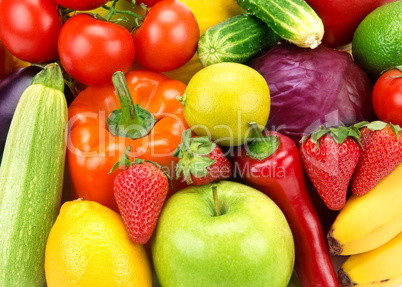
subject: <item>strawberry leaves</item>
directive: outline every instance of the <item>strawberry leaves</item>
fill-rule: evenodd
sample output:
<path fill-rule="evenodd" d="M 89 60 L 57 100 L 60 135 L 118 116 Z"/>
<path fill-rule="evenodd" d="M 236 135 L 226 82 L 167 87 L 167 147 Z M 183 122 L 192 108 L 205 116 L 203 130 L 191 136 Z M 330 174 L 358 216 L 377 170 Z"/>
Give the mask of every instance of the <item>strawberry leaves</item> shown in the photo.
<path fill-rule="evenodd" d="M 173 156 L 177 157 L 181 159 L 176 166 L 176 177 L 179 178 L 181 173 L 187 184 L 193 184 L 192 175 L 199 178 L 206 176 L 208 172 L 207 168 L 213 165 L 217 161 L 207 157 L 204 157 L 209 154 L 216 148 L 216 144 L 212 142 L 206 137 L 199 137 L 191 138 L 191 129 L 188 129 L 183 132 L 182 137 L 182 143 L 179 144 L 178 148 L 174 151 Z"/>
<path fill-rule="evenodd" d="M 176 178 L 183 177 L 187 184 L 200 185 L 208 183 L 216 180 L 228 178 L 232 176 L 233 169 L 230 162 L 223 153 L 221 149 L 213 142 L 206 137 L 196 137 L 192 138 L 191 129 L 186 129 L 182 135 L 182 143 L 179 144 L 178 147 L 173 154 L 173 156 L 180 158 L 176 166 Z"/>
<path fill-rule="evenodd" d="M 333 127 L 328 129 L 324 126 L 321 126 L 309 136 L 303 139 L 302 141 L 304 141 L 310 138 L 311 141 L 316 144 L 318 150 L 319 146 L 319 142 L 320 138 L 327 134 L 331 134 L 330 135 L 335 141 L 338 145 L 340 145 L 349 137 L 353 138 L 361 147 L 360 140 L 361 134 L 358 126 L 344 127 L 345 126 Z"/>

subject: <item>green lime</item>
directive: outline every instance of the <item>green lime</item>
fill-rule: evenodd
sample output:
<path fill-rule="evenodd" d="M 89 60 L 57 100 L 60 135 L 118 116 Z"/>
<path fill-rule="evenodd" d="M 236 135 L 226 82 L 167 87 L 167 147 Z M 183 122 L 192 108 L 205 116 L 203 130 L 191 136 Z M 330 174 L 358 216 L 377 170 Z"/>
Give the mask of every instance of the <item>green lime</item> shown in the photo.
<path fill-rule="evenodd" d="M 262 131 L 267 122 L 270 110 L 270 95 L 268 85 L 263 76 L 255 70 L 243 64 L 235 63 L 219 63 L 204 68 L 195 74 L 190 80 L 184 94 L 180 100 L 183 106 L 184 114 L 186 121 L 196 134 L 200 136 L 207 136 L 220 145 L 227 146 L 237 146 L 246 142 L 250 136 L 249 122 L 253 121 L 257 123 Z"/>
<path fill-rule="evenodd" d="M 377 80 L 383 71 L 402 64 L 402 1 L 396 1 L 379 7 L 366 16 L 355 31 L 352 43 L 352 53 L 355 61 L 368 75 L 373 81 Z"/>

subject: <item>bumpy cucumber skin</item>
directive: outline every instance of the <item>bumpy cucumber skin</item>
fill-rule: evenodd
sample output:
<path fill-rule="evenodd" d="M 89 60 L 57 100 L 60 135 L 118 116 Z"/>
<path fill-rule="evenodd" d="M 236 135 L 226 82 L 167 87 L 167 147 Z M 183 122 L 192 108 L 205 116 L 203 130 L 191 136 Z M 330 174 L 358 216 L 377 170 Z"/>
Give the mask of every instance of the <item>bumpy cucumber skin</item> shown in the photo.
<path fill-rule="evenodd" d="M 59 211 L 62 191 L 66 149 L 65 136 L 65 130 L 67 122 L 67 104 L 63 93 L 57 90 L 39 85 L 31 85 L 24 92 L 16 109 L 9 131 L 0 170 L 0 286 L 30 286 L 44 286 L 45 280 L 44 266 L 45 250 L 48 235 Z"/>
<path fill-rule="evenodd" d="M 315 48 L 320 44 L 324 34 L 324 29 L 323 22 L 311 7 L 303 0 L 236 0 L 239 6 L 248 12 L 256 16 L 266 23 L 272 30 L 286 40 L 300 47 L 307 48 Z"/>
<path fill-rule="evenodd" d="M 262 51 L 274 47 L 282 38 L 275 33 L 260 19 L 248 13 L 244 13 L 230 18 L 216 25 L 211 27 L 200 37 L 197 52 L 199 60 L 204 67 L 217 63 L 226 62 L 230 62 L 243 63 L 252 58 Z"/>

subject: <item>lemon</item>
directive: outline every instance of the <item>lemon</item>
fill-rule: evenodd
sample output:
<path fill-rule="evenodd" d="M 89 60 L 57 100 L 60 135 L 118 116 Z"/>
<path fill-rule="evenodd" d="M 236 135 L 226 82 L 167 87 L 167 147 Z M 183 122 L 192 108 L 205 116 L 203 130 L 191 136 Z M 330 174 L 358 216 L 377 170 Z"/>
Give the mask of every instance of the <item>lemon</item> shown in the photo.
<path fill-rule="evenodd" d="M 143 287 L 152 286 L 152 275 L 150 265 L 144 247 L 131 241 L 120 215 L 94 201 L 65 201 L 49 235 L 46 247 L 45 258 L 45 270 L 47 286 L 68 287 L 82 286 L 89 287 L 111 287 L 115 286 L 134 287 Z"/>
<path fill-rule="evenodd" d="M 261 129 L 266 126 L 270 110 L 270 96 L 268 84 L 261 74 L 255 70 L 243 64 L 235 63 L 219 63 L 207 67 L 199 71 L 193 76 L 188 84 L 184 94 L 179 99 L 184 107 L 183 108 L 185 120 L 197 135 L 202 136 L 207 136 L 220 145 L 227 146 L 235 146 L 243 144 L 250 136 L 249 122 L 253 121 L 257 123 Z"/>
<path fill-rule="evenodd" d="M 199 25 L 201 35 L 209 28 L 225 20 L 234 16 L 246 12 L 233 0 L 178 0 L 190 8 L 196 18 Z M 169 77 L 169 78 L 179 80 L 186 84 L 187 84 L 194 74 L 203 68 L 203 66 L 199 61 L 196 53 L 189 62 L 177 69 L 163 73 Z"/>
<path fill-rule="evenodd" d="M 381 73 L 385 70 L 402 64 L 402 1 L 396 1 L 379 7 L 366 16 L 359 25 L 354 34 L 352 44 L 352 53 L 355 61 L 369 76 L 373 81 L 377 80 Z"/>

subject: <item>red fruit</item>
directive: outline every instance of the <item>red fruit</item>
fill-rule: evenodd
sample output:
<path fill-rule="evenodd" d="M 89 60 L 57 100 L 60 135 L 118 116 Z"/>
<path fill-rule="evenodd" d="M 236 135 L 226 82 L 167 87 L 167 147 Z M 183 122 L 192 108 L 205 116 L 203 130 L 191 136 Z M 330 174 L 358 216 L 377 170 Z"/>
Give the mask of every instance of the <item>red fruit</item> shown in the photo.
<path fill-rule="evenodd" d="M 191 138 L 191 129 L 189 129 L 184 131 L 182 136 L 183 142 L 181 142 L 173 155 L 180 159 L 176 166 L 176 177 L 178 178 L 183 177 L 187 184 L 198 185 L 203 185 L 218 180 L 226 179 L 231 177 L 233 173 L 232 165 L 220 148 L 206 137 L 199 137 Z"/>
<path fill-rule="evenodd" d="M 346 203 L 347 190 L 352 176 L 360 156 L 361 148 L 358 142 L 359 137 L 358 130 L 344 127 L 328 130 L 321 126 L 319 129 L 303 142 L 300 149 L 301 159 L 306 172 L 321 198 L 329 209 L 334 210 L 340 210 Z"/>
<path fill-rule="evenodd" d="M 169 188 L 169 180 L 165 173 L 154 163 L 136 159 L 133 164 L 116 176 L 114 183 L 114 195 L 121 215 L 129 235 L 132 240 L 138 244 L 146 244 L 152 235 L 156 225 Z"/>
<path fill-rule="evenodd" d="M 379 121 L 371 122 L 365 127 L 361 129 L 361 142 L 363 149 L 355 173 L 352 178 L 351 187 L 352 193 L 357 196 L 361 196 L 366 194 L 372 189 L 384 178 L 392 172 L 398 165 L 402 163 L 402 132 L 401 127 Z"/>

